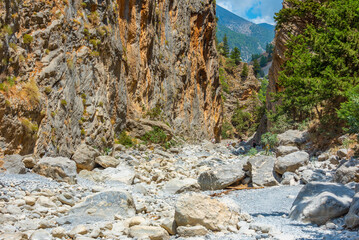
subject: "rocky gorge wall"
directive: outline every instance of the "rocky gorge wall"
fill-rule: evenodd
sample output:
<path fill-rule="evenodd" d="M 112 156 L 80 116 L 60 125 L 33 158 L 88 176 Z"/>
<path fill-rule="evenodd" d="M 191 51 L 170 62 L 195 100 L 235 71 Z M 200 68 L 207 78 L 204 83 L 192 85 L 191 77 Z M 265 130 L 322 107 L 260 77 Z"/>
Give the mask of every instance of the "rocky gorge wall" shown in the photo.
<path fill-rule="evenodd" d="M 275 110 L 275 105 L 278 103 L 273 102 L 273 93 L 277 93 L 281 90 L 278 84 L 278 80 L 282 66 L 286 62 L 285 53 L 288 48 L 286 47 L 291 35 L 296 35 L 300 34 L 303 29 L 304 29 L 305 25 L 304 19 L 295 18 L 291 21 L 289 21 L 284 24 L 282 24 L 280 28 L 276 30 L 275 40 L 274 38 L 275 45 L 273 53 L 273 62 L 268 74 L 269 82 L 267 93 L 267 110 Z M 286 9 L 291 7 L 291 5 L 287 0 L 283 0 L 283 8 Z"/>
<path fill-rule="evenodd" d="M 219 137 L 222 119 L 222 112 L 217 57 L 215 46 L 215 4 L 211 1 L 178 1 L 174 0 L 140 1 L 85 0 L 25 1 L 6 0 L 0 4 L 1 17 L 0 22 L 2 39 L 0 52 L 1 62 L 0 71 L 0 154 L 26 154 L 71 156 L 81 143 L 101 149 L 112 146 L 116 134 L 125 129 L 128 123 L 139 122 L 153 109 L 160 108 L 159 120 L 170 126 L 175 133 L 193 139 Z"/>

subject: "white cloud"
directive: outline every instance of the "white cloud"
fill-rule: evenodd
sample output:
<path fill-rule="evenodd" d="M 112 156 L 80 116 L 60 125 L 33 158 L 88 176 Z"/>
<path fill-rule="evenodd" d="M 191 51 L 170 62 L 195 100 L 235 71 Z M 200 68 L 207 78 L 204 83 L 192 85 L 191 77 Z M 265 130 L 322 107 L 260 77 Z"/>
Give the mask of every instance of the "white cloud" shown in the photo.
<path fill-rule="evenodd" d="M 244 18 L 256 23 L 261 23 L 266 22 L 264 23 L 274 24 L 274 14 L 280 10 L 282 6 L 282 0 L 217 0 L 218 5 L 225 8 L 230 11 Z"/>
<path fill-rule="evenodd" d="M 232 12 L 233 12 L 232 2 L 231 4 L 231 2 L 223 1 L 219 3 L 218 4 L 218 5 Z"/>

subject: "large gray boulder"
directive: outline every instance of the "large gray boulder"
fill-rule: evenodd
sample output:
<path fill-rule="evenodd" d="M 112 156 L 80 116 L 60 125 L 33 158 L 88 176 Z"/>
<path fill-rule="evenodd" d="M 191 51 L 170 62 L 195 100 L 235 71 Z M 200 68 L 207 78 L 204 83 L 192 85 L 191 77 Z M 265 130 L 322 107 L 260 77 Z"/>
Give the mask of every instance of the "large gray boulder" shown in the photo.
<path fill-rule="evenodd" d="M 359 227 L 359 193 L 356 193 L 353 199 L 348 213 L 345 217 L 345 223 L 347 227 L 353 229 Z"/>
<path fill-rule="evenodd" d="M 280 174 L 284 174 L 286 172 L 294 172 L 299 168 L 308 164 L 309 160 L 309 154 L 303 151 L 299 151 L 290 154 L 283 157 L 279 157 L 275 163 L 275 171 Z"/>
<path fill-rule="evenodd" d="M 298 147 L 294 146 L 279 146 L 276 151 L 276 153 L 277 157 L 284 156 L 292 153 L 295 152 L 299 151 Z"/>
<path fill-rule="evenodd" d="M 91 171 L 95 166 L 95 158 L 99 156 L 100 155 L 99 151 L 90 146 L 89 146 L 85 144 L 82 144 L 78 146 L 72 158 L 76 163 L 78 172 L 79 171 L 83 170 L 87 170 Z"/>
<path fill-rule="evenodd" d="M 336 171 L 334 176 L 334 180 L 337 182 L 344 184 L 351 182 L 359 182 L 359 160 L 355 159 L 351 159 L 340 166 Z"/>
<path fill-rule="evenodd" d="M 137 226 L 132 226 L 129 230 L 129 236 L 136 239 L 141 239 L 160 240 L 167 240 L 170 238 L 168 233 L 164 228 L 156 226 L 149 226 L 135 225 Z"/>
<path fill-rule="evenodd" d="M 248 160 L 248 167 L 251 173 L 252 181 L 253 186 L 258 187 L 270 186 L 274 186 L 278 185 L 278 181 L 276 179 L 276 175 L 274 171 L 273 171 L 276 158 L 275 158 L 271 156 L 267 156 L 259 155 L 261 156 L 256 156 Z"/>
<path fill-rule="evenodd" d="M 114 220 L 114 215 L 119 215 L 125 218 L 132 217 L 134 216 L 136 212 L 134 202 L 132 197 L 129 193 L 122 191 L 106 191 L 98 193 L 86 197 L 84 201 L 76 205 L 68 212 L 68 216 L 58 219 L 57 222 L 61 224 L 71 223 L 72 224 L 80 224 L 91 223 L 99 221 L 110 221 Z"/>
<path fill-rule="evenodd" d="M 198 182 L 201 187 L 202 190 L 216 190 L 223 189 L 238 181 L 242 180 L 245 176 L 245 172 L 242 170 L 243 166 L 242 164 L 238 164 L 236 165 L 230 165 L 222 166 L 214 170 L 207 171 L 200 174 L 198 178 Z"/>
<path fill-rule="evenodd" d="M 319 225 L 323 225 L 328 221 L 334 218 L 340 217 L 348 213 L 352 199 L 354 195 L 354 191 L 347 187 L 343 185 L 334 183 L 320 183 L 316 182 L 314 183 L 310 183 L 303 187 L 293 204 L 290 213 L 289 217 L 294 220 L 300 220 L 304 222 L 308 222 Z"/>
<path fill-rule="evenodd" d="M 359 193 L 356 193 L 353 199 L 348 213 L 345 217 L 345 223 L 347 227 L 353 229 L 359 227 Z"/>
<path fill-rule="evenodd" d="M 57 181 L 66 182 L 70 183 L 71 184 L 76 183 L 76 173 L 77 175 L 76 167 L 76 163 L 73 161 L 67 158 L 61 157 L 54 158 L 50 157 L 46 157 L 44 158 L 43 158 L 37 163 L 33 169 L 34 172 L 41 175 L 51 178 Z"/>
<path fill-rule="evenodd" d="M 309 170 L 311 169 L 307 169 L 300 173 L 300 179 L 302 182 L 302 183 L 306 184 L 310 182 L 325 182 L 329 181 L 329 177 L 327 177 L 325 171 L 321 169 Z"/>
<path fill-rule="evenodd" d="M 279 146 L 280 145 L 290 145 L 299 146 L 303 144 L 308 141 L 309 137 L 309 133 L 306 131 L 293 130 L 289 130 L 284 133 L 278 135 Z"/>
<path fill-rule="evenodd" d="M 199 225 L 203 226 L 208 229 L 214 231 L 221 231 L 230 226 L 235 226 L 238 222 L 238 213 L 232 210 L 225 204 L 209 197 L 198 193 L 194 193 L 192 194 L 185 194 L 180 197 L 176 203 L 175 208 L 175 219 L 177 226 L 194 226 Z"/>
<path fill-rule="evenodd" d="M 7 173 L 14 174 L 24 174 L 26 173 L 26 169 L 24 163 L 22 162 L 23 158 L 22 156 L 18 155 L 7 155 L 3 158 L 4 164 L 3 166 Z"/>
<path fill-rule="evenodd" d="M 79 177 L 84 178 L 90 180 L 94 182 L 104 182 L 123 183 L 128 185 L 132 184 L 135 177 L 135 172 L 133 168 L 129 166 L 125 165 L 120 165 L 115 168 L 107 168 L 103 170 L 97 169 L 95 169 L 92 171 L 83 170 L 79 173 Z"/>
<path fill-rule="evenodd" d="M 116 168 L 121 162 L 121 160 L 115 158 L 110 156 L 98 156 L 95 160 L 95 162 L 101 166 L 101 167 L 106 168 Z"/>
<path fill-rule="evenodd" d="M 165 184 L 164 189 L 165 192 L 171 194 L 179 194 L 185 192 L 193 191 L 196 192 L 200 190 L 200 186 L 197 181 L 196 179 L 189 178 L 181 179 L 177 179 L 177 178 L 169 181 L 169 182 Z"/>

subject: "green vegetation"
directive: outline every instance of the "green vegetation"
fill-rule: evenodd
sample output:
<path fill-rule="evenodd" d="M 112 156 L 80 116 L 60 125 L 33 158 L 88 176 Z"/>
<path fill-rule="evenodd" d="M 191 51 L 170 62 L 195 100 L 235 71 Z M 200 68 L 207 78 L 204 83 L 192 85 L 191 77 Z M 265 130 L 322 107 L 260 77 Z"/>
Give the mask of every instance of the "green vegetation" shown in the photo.
<path fill-rule="evenodd" d="M 7 92 L 8 92 L 10 88 L 14 86 L 16 83 L 16 77 L 12 76 L 8 76 L 10 77 L 7 77 L 5 81 L 2 83 L 0 83 L 0 91 Z"/>
<path fill-rule="evenodd" d="M 162 108 L 161 104 L 157 103 L 155 107 L 149 110 L 145 115 L 146 116 L 147 116 L 152 120 L 159 120 L 161 118 L 162 112 Z"/>
<path fill-rule="evenodd" d="M 235 48 L 233 47 L 237 47 L 241 50 L 242 59 L 247 62 L 250 61 L 251 54 L 261 54 L 264 50 L 266 48 L 266 44 L 271 42 L 274 38 L 274 26 L 266 24 L 253 24 L 217 5 L 216 14 L 218 18 L 217 31 L 217 39 L 221 41 L 226 33 L 228 40 L 228 44 L 231 50 Z"/>
<path fill-rule="evenodd" d="M 253 156 L 257 155 L 258 152 L 256 148 L 252 148 L 248 151 L 247 155 L 249 156 Z"/>
<path fill-rule="evenodd" d="M 359 133 L 359 85 L 353 89 L 348 91 L 348 101 L 341 104 L 341 107 L 339 111 L 338 109 L 338 114 L 339 118 L 345 120 L 348 126 L 345 130 L 350 133 L 354 134 Z M 359 139 L 359 134 L 358 137 Z"/>
<path fill-rule="evenodd" d="M 66 106 L 67 105 L 67 101 L 64 99 L 62 99 L 60 103 L 61 103 L 62 106 Z"/>
<path fill-rule="evenodd" d="M 32 105 L 36 105 L 40 103 L 41 96 L 40 91 L 37 85 L 35 80 L 33 79 L 29 79 L 31 80 L 24 85 L 23 84 L 23 89 L 22 89 L 26 96 L 28 100 Z"/>
<path fill-rule="evenodd" d="M 229 48 L 227 35 L 225 34 L 223 38 L 223 56 L 225 56 L 227 58 L 229 55 Z"/>
<path fill-rule="evenodd" d="M 241 75 L 242 79 L 246 79 L 248 76 L 249 71 L 247 63 L 245 63 L 242 70 Z"/>
<path fill-rule="evenodd" d="M 35 134 L 38 130 L 38 125 L 35 123 L 31 122 L 31 120 L 27 118 L 23 118 L 20 120 L 23 127 L 30 133 Z"/>
<path fill-rule="evenodd" d="M 115 141 L 116 144 L 121 144 L 127 147 L 132 147 L 134 146 L 134 142 L 130 136 L 129 137 L 125 131 L 122 131 L 118 136 L 116 140 Z"/>
<path fill-rule="evenodd" d="M 228 83 L 226 82 L 225 73 L 224 69 L 223 68 L 219 68 L 219 76 L 220 82 L 222 86 L 222 90 L 228 94 L 230 92 Z"/>
<path fill-rule="evenodd" d="M 264 73 L 261 69 L 261 67 L 257 59 L 253 61 L 253 69 L 255 76 L 260 77 L 264 77 Z"/>
<path fill-rule="evenodd" d="M 100 55 L 101 54 L 97 51 L 91 51 L 90 55 L 94 57 L 99 57 Z"/>
<path fill-rule="evenodd" d="M 224 121 L 222 125 L 222 129 L 221 134 L 222 139 L 228 139 L 233 138 L 234 133 L 233 132 L 233 128 L 231 124 L 227 121 Z"/>
<path fill-rule="evenodd" d="M 157 127 L 153 127 L 153 129 L 149 132 L 147 132 L 142 138 L 141 136 L 141 140 L 145 141 L 147 143 L 161 144 L 165 144 L 167 141 L 167 136 L 166 134 L 161 128 Z"/>
<path fill-rule="evenodd" d="M 237 106 L 238 107 L 234 110 L 234 114 L 232 115 L 231 122 L 232 124 L 235 128 L 237 133 L 243 135 L 248 132 L 254 132 L 255 128 L 252 114 L 249 112 L 247 112 Z"/>
<path fill-rule="evenodd" d="M 230 58 L 234 60 L 236 65 L 238 65 L 241 61 L 240 51 L 236 46 L 231 52 Z"/>
<path fill-rule="evenodd" d="M 264 145 L 266 154 L 267 155 L 269 154 L 270 150 L 274 148 L 278 143 L 277 134 L 274 134 L 270 132 L 268 132 L 263 135 L 262 135 L 261 139 L 261 143 Z"/>
<path fill-rule="evenodd" d="M 87 16 L 89 20 L 93 25 L 97 25 L 99 22 L 99 15 L 97 11 L 93 11 L 92 13 L 91 11 L 91 14 Z"/>
<path fill-rule="evenodd" d="M 31 35 L 27 34 L 26 33 L 23 37 L 23 40 L 24 44 L 31 44 L 33 40 L 33 37 Z"/>
<path fill-rule="evenodd" d="M 308 119 L 320 119 L 323 126 L 326 125 L 337 126 L 340 121 L 338 116 L 346 120 L 352 133 L 357 131 L 357 113 L 348 108 L 356 108 L 356 95 L 347 95 L 347 91 L 359 84 L 359 46 L 358 42 L 359 36 L 359 1 L 355 0 L 322 1 L 308 0 L 304 1 L 290 0 L 291 8 L 281 10 L 276 16 L 277 28 L 301 18 L 306 21 L 307 25 L 302 34 L 292 37 L 288 44 L 287 59 L 279 78 L 279 85 L 285 89 L 276 96 L 276 100 L 281 100 L 282 104 L 277 109 L 278 115 L 284 115 L 295 122 L 301 122 Z"/>

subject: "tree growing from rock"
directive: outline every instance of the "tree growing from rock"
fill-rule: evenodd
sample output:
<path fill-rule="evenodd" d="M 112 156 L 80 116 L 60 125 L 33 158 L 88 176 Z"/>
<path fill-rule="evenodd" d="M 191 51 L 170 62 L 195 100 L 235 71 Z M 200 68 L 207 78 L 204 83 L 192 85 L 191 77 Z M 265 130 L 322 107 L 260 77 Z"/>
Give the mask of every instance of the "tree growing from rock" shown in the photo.
<path fill-rule="evenodd" d="M 238 65 L 241 61 L 240 50 L 236 47 L 231 51 L 231 55 L 230 58 L 234 60 L 236 65 Z"/>
<path fill-rule="evenodd" d="M 226 57 L 230 56 L 229 55 L 229 47 L 227 35 L 225 35 L 223 39 L 223 55 Z"/>
<path fill-rule="evenodd" d="M 242 78 L 245 79 L 248 77 L 248 72 L 249 72 L 248 68 L 247 63 L 245 63 L 242 70 L 241 75 Z"/>

